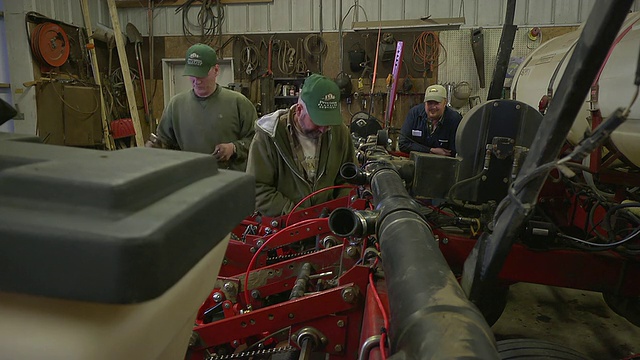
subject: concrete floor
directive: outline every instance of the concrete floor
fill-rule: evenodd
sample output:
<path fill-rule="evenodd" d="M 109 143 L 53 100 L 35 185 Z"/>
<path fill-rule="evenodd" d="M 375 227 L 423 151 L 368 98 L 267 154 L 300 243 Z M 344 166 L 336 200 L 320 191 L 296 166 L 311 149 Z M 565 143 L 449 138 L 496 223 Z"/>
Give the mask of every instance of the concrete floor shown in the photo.
<path fill-rule="evenodd" d="M 552 341 L 566 346 L 582 353 L 596 360 L 612 360 L 623 359 L 634 354 L 640 354 L 640 328 L 635 326 L 609 309 L 600 293 L 523 283 L 511 285 L 506 308 L 501 317 L 492 327 L 497 340 L 519 338 L 524 337 Z"/>

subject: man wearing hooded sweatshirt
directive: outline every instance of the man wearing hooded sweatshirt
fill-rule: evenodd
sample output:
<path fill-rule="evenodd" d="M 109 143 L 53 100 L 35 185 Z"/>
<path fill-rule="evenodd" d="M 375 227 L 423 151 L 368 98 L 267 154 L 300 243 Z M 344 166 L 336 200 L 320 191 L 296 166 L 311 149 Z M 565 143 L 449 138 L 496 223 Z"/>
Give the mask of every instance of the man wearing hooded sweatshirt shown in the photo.
<path fill-rule="evenodd" d="M 339 170 L 342 164 L 348 162 L 355 162 L 355 153 L 350 134 L 342 119 L 339 108 L 340 90 L 333 80 L 318 74 L 313 74 L 305 80 L 297 103 L 289 109 L 282 109 L 258 119 L 256 123 L 256 133 L 249 151 L 247 172 L 254 175 L 256 179 L 256 210 L 267 216 L 279 216 L 289 213 L 297 203 L 313 192 L 327 187 L 347 183 L 340 177 Z M 350 189 L 343 188 L 320 192 L 299 206 L 303 208 L 348 195 Z"/>

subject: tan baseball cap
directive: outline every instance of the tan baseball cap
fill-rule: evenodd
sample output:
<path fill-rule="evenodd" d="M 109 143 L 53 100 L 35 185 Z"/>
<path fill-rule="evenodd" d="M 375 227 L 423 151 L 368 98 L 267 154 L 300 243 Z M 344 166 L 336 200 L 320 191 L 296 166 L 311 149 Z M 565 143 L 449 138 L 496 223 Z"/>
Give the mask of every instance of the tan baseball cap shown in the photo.
<path fill-rule="evenodd" d="M 444 101 L 447 97 L 447 92 L 445 88 L 441 85 L 431 85 L 426 89 L 425 93 L 424 102 L 433 101 L 440 102 Z"/>

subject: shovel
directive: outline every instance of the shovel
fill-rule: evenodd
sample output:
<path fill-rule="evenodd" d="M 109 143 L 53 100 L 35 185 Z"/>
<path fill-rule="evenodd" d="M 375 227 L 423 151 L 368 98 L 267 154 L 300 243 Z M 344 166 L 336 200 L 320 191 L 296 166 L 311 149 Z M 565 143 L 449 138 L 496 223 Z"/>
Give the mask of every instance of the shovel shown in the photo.
<path fill-rule="evenodd" d="M 129 41 L 130 42 L 134 43 L 134 49 L 136 61 L 137 62 L 139 75 L 141 87 L 142 99 L 144 104 L 145 118 L 148 124 L 150 123 L 151 117 L 149 110 L 149 106 L 147 98 L 147 94 L 146 90 L 144 69 L 142 59 L 141 49 L 141 45 L 143 41 L 142 36 L 138 29 L 131 23 L 126 24 L 126 34 Z"/>

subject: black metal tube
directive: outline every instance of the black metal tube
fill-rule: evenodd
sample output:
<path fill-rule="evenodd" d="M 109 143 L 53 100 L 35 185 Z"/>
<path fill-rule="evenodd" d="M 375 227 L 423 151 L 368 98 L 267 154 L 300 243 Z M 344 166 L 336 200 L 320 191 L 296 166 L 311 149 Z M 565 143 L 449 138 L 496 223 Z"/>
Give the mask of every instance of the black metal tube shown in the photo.
<path fill-rule="evenodd" d="M 355 163 L 344 163 L 340 168 L 339 172 L 341 177 L 351 184 L 359 185 L 363 185 L 367 183 L 367 175 L 361 171 Z"/>
<path fill-rule="evenodd" d="M 378 212 L 370 211 L 358 211 L 348 208 L 336 208 L 330 215 L 328 221 L 330 230 L 335 234 L 342 237 L 353 236 L 363 236 L 375 233 L 375 227 L 379 213 Z"/>
<path fill-rule="evenodd" d="M 377 226 L 383 261 L 383 268 L 387 284 L 390 313 L 390 341 L 393 358 L 420 359 L 447 358 L 466 358 L 499 359 L 492 332 L 480 312 L 466 297 L 441 252 L 430 228 L 420 214 L 418 206 L 407 192 L 399 175 L 391 169 L 383 169 L 375 172 L 371 180 L 371 186 L 375 204 L 380 213 Z"/>
<path fill-rule="evenodd" d="M 508 0 L 505 16 L 505 22 L 503 26 L 498 52 L 496 66 L 494 70 L 492 81 L 490 85 L 487 97 L 487 101 L 501 98 L 509 62 L 517 29 L 517 26 L 513 24 L 515 14 L 516 0 Z"/>
<path fill-rule="evenodd" d="M 553 101 L 537 133 L 521 171 L 519 177 L 524 177 L 542 165 L 553 161 L 558 155 L 576 116 L 629 10 L 633 0 L 623 0 L 617 1 L 601 0 L 596 2 L 560 81 Z M 543 184 L 545 176 L 540 176 L 529 183 L 505 208 L 496 220 L 493 234 L 481 237 L 466 261 L 463 276 L 463 286 L 472 301 L 482 309 L 482 304 L 490 298 L 490 294 L 513 243 L 516 239 L 522 225 L 532 209 Z"/>

